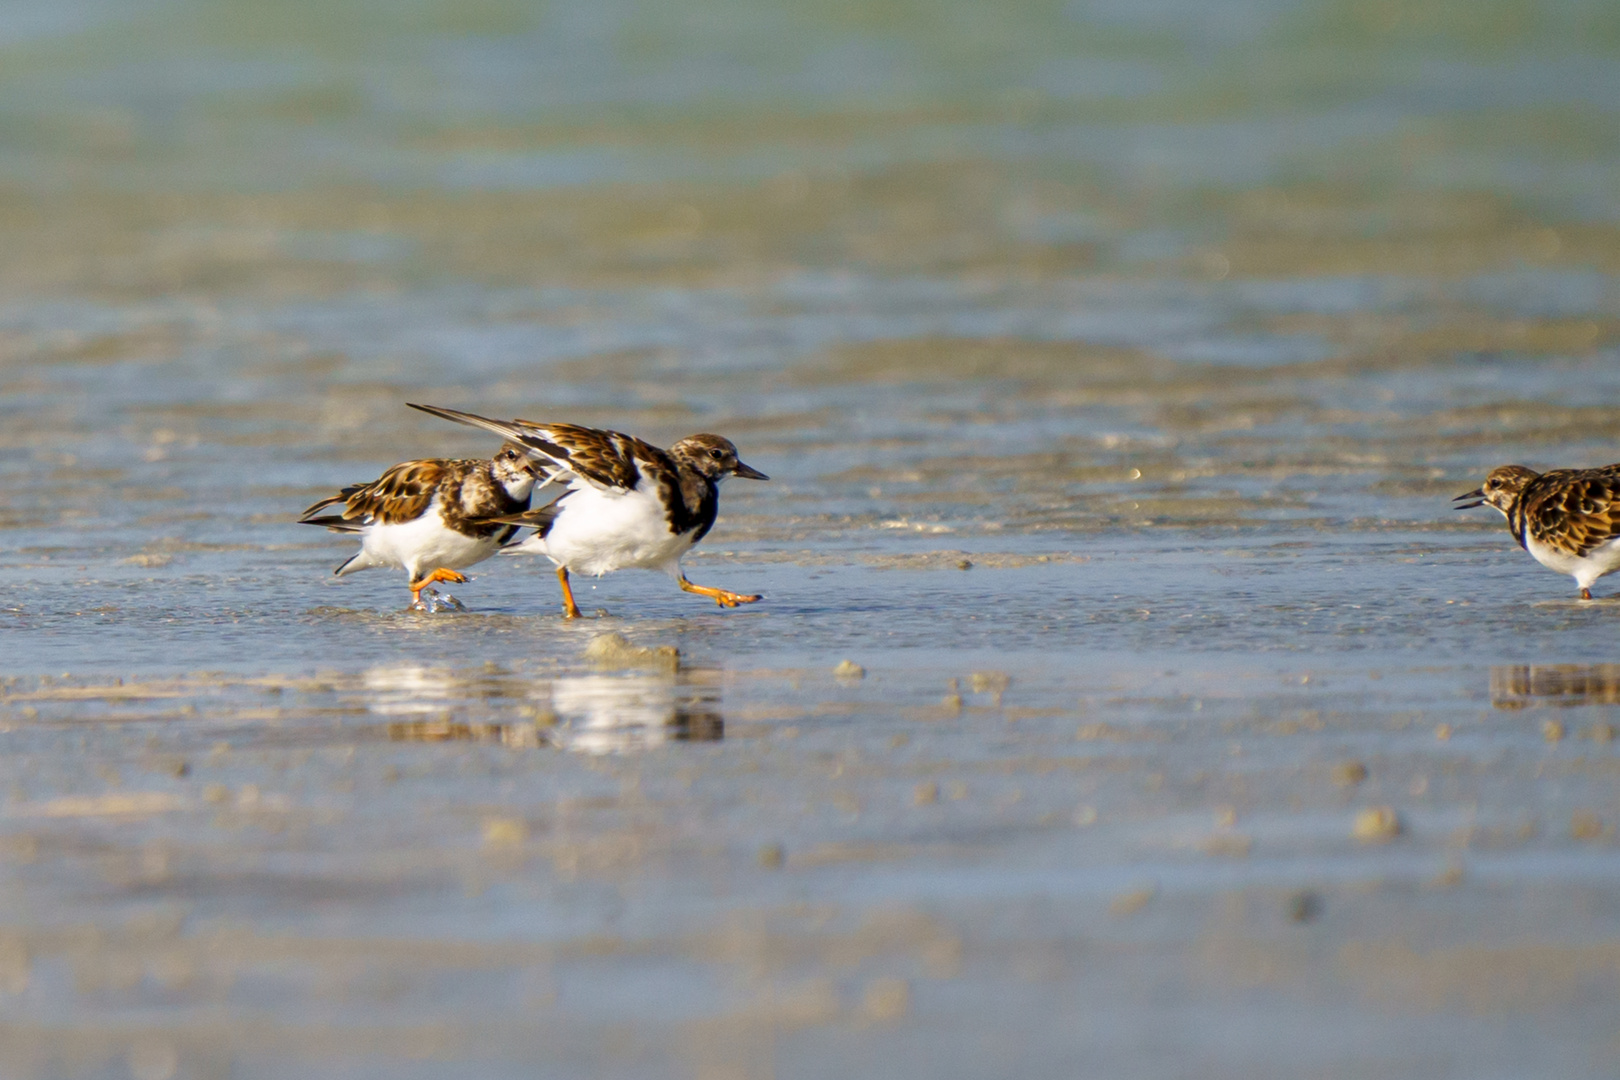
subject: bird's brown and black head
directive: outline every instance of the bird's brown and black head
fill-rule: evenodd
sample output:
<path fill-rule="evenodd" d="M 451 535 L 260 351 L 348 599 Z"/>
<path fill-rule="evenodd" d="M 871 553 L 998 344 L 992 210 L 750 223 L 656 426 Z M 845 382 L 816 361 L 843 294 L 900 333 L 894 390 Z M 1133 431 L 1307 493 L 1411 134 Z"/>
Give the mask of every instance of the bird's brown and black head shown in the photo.
<path fill-rule="evenodd" d="M 508 443 L 492 458 L 491 475 L 512 497 L 521 501 L 527 498 L 537 479 L 535 466 L 524 448 L 512 443 Z"/>
<path fill-rule="evenodd" d="M 769 480 L 767 475 L 739 461 L 735 446 L 726 438 L 712 434 L 697 434 L 682 439 L 669 448 L 669 456 L 679 464 L 717 483 L 733 475 L 750 479 Z"/>
<path fill-rule="evenodd" d="M 1453 499 L 1456 509 L 1469 509 L 1484 505 L 1490 505 L 1509 516 L 1527 486 L 1541 474 L 1522 465 L 1505 465 L 1492 470 L 1481 487 L 1458 496 Z"/>

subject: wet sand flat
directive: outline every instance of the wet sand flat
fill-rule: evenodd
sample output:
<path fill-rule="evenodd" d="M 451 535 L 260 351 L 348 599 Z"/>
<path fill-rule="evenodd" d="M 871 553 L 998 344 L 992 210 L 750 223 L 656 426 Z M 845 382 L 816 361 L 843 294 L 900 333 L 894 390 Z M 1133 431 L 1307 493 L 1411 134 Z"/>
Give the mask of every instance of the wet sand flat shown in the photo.
<path fill-rule="evenodd" d="M 0 22 L 0 1047 L 4 1080 L 582 1076 L 1613 1077 L 1620 1059 L 1612 1006 L 1620 989 L 1620 600 L 1606 579 L 1592 603 L 1518 549 L 1495 512 L 1449 509 L 1493 465 L 1580 466 L 1620 461 L 1620 27 L 1604 4 L 1011 4 L 989 19 L 969 5 L 371 3 L 68 5 L 24 2 Z M 660 441 L 720 431 L 772 482 L 727 484 L 716 530 L 686 562 L 692 580 L 767 597 L 725 612 L 648 573 L 575 580 L 585 619 L 565 623 L 550 569 L 510 555 L 473 567 L 460 613 L 406 612 L 403 573 L 331 578 L 353 541 L 292 524 L 308 502 L 411 456 L 489 454 L 484 436 L 404 409 L 403 401 L 614 427 Z"/>

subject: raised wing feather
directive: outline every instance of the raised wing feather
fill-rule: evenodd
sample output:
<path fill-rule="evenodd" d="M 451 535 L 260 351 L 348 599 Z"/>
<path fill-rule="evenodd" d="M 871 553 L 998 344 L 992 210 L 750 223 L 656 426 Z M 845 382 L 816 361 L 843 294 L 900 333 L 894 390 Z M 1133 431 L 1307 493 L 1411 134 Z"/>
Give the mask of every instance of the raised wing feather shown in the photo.
<path fill-rule="evenodd" d="M 639 439 L 620 433 L 564 423 L 550 424 L 520 420 L 502 421 L 447 408 L 409 403 L 412 408 L 446 419 L 494 432 L 524 447 L 533 459 L 550 470 L 546 481 L 559 484 L 574 477 L 603 490 L 627 490 L 635 488 L 641 477 L 641 464 L 675 471 L 665 452 Z"/>
<path fill-rule="evenodd" d="M 1591 470 L 1555 470 L 1541 475 L 1527 487 L 1522 497 L 1526 530 L 1536 541 L 1568 554 L 1584 557 L 1599 546 L 1620 534 L 1620 464 Z"/>
<path fill-rule="evenodd" d="M 632 490 L 641 479 L 641 465 L 664 466 L 667 459 L 663 451 L 635 437 L 616 432 L 563 423 L 532 426 L 549 441 L 565 450 L 569 470 L 596 486 Z M 528 421 L 514 421 L 528 425 Z"/>
<path fill-rule="evenodd" d="M 401 463 L 388 469 L 375 481 L 342 489 L 339 494 L 319 501 L 305 511 L 299 522 L 322 525 L 349 532 L 358 524 L 397 524 L 416 520 L 426 511 L 446 474 L 456 463 L 438 459 L 426 459 Z M 337 521 L 315 517 L 316 511 L 338 504 L 344 505 Z"/>

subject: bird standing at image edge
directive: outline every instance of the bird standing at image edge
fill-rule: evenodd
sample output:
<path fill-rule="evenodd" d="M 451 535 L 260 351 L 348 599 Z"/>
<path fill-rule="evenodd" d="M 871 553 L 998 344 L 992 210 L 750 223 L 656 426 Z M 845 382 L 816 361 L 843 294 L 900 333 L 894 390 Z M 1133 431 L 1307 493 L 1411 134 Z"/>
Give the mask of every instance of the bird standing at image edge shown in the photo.
<path fill-rule="evenodd" d="M 525 449 L 507 445 L 491 459 L 424 459 L 401 463 L 386 470 L 377 480 L 348 487 L 306 508 L 299 523 L 322 526 L 332 531 L 361 534 L 361 550 L 334 570 L 335 577 L 378 566 L 397 566 L 409 572 L 413 608 L 422 608 L 421 592 L 436 582 L 462 583 L 470 580 L 456 571 L 491 558 L 520 528 L 498 518 L 527 510 L 538 475 Z M 340 513 L 317 516 L 320 510 L 342 504 Z M 453 597 L 442 598 L 458 606 Z"/>
<path fill-rule="evenodd" d="M 1505 465 L 1492 470 L 1481 487 L 1453 498 L 1458 510 L 1490 505 L 1504 515 L 1514 539 L 1542 565 L 1575 578 L 1582 600 L 1593 599 L 1589 588 L 1597 579 L 1620 568 L 1620 463 L 1588 470 L 1554 470 L 1542 474 L 1521 465 Z"/>
<path fill-rule="evenodd" d="M 680 559 L 709 532 L 717 518 L 719 485 L 732 476 L 767 481 L 763 473 L 741 462 L 731 441 L 714 434 L 689 435 L 664 450 L 627 434 L 569 424 L 498 420 L 436 406 L 411 404 L 412 409 L 493 432 L 526 449 L 544 484 L 567 487 L 559 497 L 543 507 L 499 519 L 506 523 L 534 527 L 537 532 L 506 550 L 542 554 L 556 565 L 567 619 L 580 617 L 569 580 L 570 572 L 599 576 L 619 569 L 636 568 L 658 570 L 670 575 L 682 590 L 706 596 L 727 608 L 759 601 L 762 596 L 697 585 L 685 578 Z"/>

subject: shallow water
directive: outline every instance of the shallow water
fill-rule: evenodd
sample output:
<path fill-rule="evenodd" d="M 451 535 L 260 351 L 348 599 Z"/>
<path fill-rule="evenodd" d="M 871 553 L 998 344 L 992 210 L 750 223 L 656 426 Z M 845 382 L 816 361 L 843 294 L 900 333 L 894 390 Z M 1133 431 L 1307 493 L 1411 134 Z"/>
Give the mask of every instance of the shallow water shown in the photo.
<path fill-rule="evenodd" d="M 1616 600 L 1588 602 L 1517 549 L 1494 513 L 1448 508 L 1494 464 L 1594 465 L 1620 458 L 1620 23 L 1603 3 L 1314 3 L 834 4 L 34 2 L 0 15 L 0 851 L 0 1076 L 33 1078 L 983 1075 L 1612 1077 L 1620 953 Z M 410 456 L 488 454 L 488 439 L 404 409 L 405 400 L 611 426 L 658 440 L 719 430 L 773 481 L 727 485 L 719 525 L 686 565 L 695 581 L 767 594 L 762 604 L 723 612 L 647 573 L 577 583 L 588 620 L 564 624 L 551 572 L 522 556 L 488 561 L 457 592 L 467 613 L 407 613 L 401 576 L 330 577 L 352 542 L 292 524 L 309 501 Z"/>

